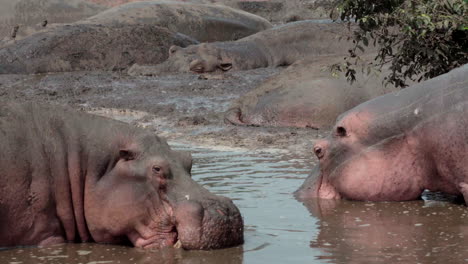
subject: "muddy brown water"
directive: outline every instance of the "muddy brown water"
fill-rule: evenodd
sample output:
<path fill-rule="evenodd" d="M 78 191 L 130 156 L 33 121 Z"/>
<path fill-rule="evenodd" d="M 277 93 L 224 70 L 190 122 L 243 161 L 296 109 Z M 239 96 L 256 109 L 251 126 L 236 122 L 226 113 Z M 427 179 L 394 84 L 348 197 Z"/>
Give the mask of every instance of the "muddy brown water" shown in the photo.
<path fill-rule="evenodd" d="M 344 201 L 312 200 L 302 203 L 293 198 L 292 193 L 302 182 L 310 169 L 311 165 L 308 159 L 277 149 L 254 151 L 239 148 L 191 146 L 180 142 L 171 142 L 172 148 L 192 151 L 194 157 L 193 178 L 212 192 L 232 198 L 242 211 L 245 224 L 245 245 L 233 248 L 210 251 L 187 251 L 179 249 L 145 250 L 113 245 L 102 245 L 89 243 L 60 245 L 41 248 L 34 247 L 12 249 L 0 251 L 0 263 L 20 264 L 63 263 L 102 264 L 107 263 L 373 263 L 468 263 L 468 248 L 465 243 L 468 238 L 467 211 L 466 207 L 449 202 L 446 197 L 428 193 L 421 201 L 394 203 L 377 203 Z"/>

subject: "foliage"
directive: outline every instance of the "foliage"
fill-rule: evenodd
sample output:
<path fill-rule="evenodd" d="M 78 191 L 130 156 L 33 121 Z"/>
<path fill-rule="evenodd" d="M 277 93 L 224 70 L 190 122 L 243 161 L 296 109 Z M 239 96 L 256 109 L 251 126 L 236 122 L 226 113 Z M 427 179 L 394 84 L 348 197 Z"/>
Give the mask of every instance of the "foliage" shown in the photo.
<path fill-rule="evenodd" d="M 391 72 L 386 78 L 386 83 L 391 83 L 400 87 L 406 86 L 405 82 L 409 79 L 415 81 L 432 78 L 447 72 L 468 62 L 468 0 L 341 0 L 334 11 L 343 21 L 356 22 L 359 26 L 352 38 L 355 45 L 349 52 L 344 63 L 332 65 L 332 70 L 344 71 L 349 81 L 355 81 L 356 68 L 362 63 L 359 52 L 363 52 L 375 45 L 377 49 L 377 54 L 374 62 L 360 69 L 370 71 L 375 68 L 380 69 L 384 65 L 388 64 Z"/>

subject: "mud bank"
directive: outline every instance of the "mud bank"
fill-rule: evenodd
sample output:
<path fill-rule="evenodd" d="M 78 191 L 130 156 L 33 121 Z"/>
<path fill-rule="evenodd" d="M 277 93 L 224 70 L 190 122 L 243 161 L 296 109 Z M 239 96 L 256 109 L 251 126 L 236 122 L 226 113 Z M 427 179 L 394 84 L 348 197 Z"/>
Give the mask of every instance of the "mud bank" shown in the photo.
<path fill-rule="evenodd" d="M 210 75 L 182 74 L 153 77 L 131 77 L 121 72 L 76 72 L 34 75 L 0 75 L 0 102 L 11 100 L 43 102 L 65 105 L 128 122 L 136 125 L 148 127 L 166 138 L 180 142 L 190 142 L 202 145 L 222 145 L 252 149 L 269 148 L 288 149 L 294 152 L 306 153 L 312 157 L 311 149 L 315 139 L 320 137 L 327 132 L 307 128 L 301 129 L 293 128 L 243 127 L 224 124 L 224 114 L 233 100 L 253 89 L 266 79 L 282 70 L 282 68 L 266 68 L 221 75 Z"/>

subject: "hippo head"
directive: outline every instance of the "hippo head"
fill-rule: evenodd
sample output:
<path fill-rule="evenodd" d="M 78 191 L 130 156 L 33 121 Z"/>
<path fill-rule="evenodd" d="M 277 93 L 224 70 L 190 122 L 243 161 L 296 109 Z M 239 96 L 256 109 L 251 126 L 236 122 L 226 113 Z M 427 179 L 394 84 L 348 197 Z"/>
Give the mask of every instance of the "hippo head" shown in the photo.
<path fill-rule="evenodd" d="M 120 143 L 115 148 L 115 153 L 104 165 L 96 166 L 103 171 L 95 173 L 101 176 L 94 180 L 90 177 L 86 178 L 84 198 L 84 211 L 87 228 L 93 240 L 100 243 L 121 243 L 129 240 L 135 247 L 149 248 L 158 248 L 170 246 L 177 244 L 186 249 L 214 249 L 238 245 L 243 243 L 243 221 L 238 209 L 230 199 L 212 194 L 190 178 L 192 161 L 190 154 L 171 150 L 167 143 L 154 135 L 147 135 L 127 143 Z"/>
<path fill-rule="evenodd" d="M 421 149 L 421 139 L 411 127 L 419 117 L 412 112 L 397 111 L 398 106 L 392 106 L 392 101 L 382 97 L 363 104 L 341 115 L 327 138 L 316 142 L 313 150 L 319 161 L 319 164 L 296 193 L 299 198 L 317 198 L 336 199 L 345 198 L 353 200 L 378 201 L 400 201 L 417 199 L 428 184 L 426 178 L 434 173 L 434 168 L 428 156 Z M 395 96 L 390 93 L 389 97 Z"/>
<path fill-rule="evenodd" d="M 203 73 L 219 71 L 229 71 L 232 67 L 232 62 L 223 57 L 219 49 L 210 43 L 205 43 L 198 45 L 193 45 L 183 48 L 176 46 L 171 46 L 169 50 L 169 58 L 164 62 L 155 66 L 155 74 L 165 72 L 186 72 Z"/>

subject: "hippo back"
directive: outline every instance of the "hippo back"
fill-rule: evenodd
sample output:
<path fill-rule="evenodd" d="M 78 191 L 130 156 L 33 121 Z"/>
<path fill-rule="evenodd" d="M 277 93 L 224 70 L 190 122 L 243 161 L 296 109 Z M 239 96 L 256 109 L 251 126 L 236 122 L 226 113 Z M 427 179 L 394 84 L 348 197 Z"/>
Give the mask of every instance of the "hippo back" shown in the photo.
<path fill-rule="evenodd" d="M 97 14 L 106 9 L 105 7 L 82 0 L 43 0 L 39 1 L 35 0 L 4 0 L 0 2 L 0 46 L 2 45 L 1 41 L 3 40 L 3 44 L 7 43 L 12 38 L 12 34 L 15 26 L 19 26 L 14 37 L 17 40 L 25 37 L 45 28 L 48 28 L 51 24 L 60 23 L 71 23 Z"/>
<path fill-rule="evenodd" d="M 166 27 L 175 32 L 179 32 L 192 37 L 201 42 L 236 40 L 266 29 L 272 26 L 268 21 L 258 16 L 239 10 L 234 9 L 226 6 L 166 1 L 143 1 L 139 2 L 129 3 L 112 8 L 85 20 L 86 23 L 103 24 L 148 24 Z"/>

